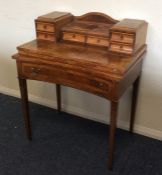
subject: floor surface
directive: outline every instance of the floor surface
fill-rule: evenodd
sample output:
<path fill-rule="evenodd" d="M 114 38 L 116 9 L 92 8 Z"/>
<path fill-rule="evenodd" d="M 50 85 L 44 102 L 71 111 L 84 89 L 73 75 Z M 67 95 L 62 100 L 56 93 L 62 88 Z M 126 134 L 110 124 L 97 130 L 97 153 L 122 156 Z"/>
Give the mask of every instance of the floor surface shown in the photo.
<path fill-rule="evenodd" d="M 162 175 L 162 142 L 157 140 L 146 137 L 136 134 L 131 134 L 125 130 L 118 129 L 116 135 L 116 147 L 114 165 L 114 169 L 112 172 L 107 169 L 108 155 L 108 126 L 81 118 L 65 113 L 58 114 L 56 110 L 32 103 L 30 103 L 32 128 L 33 134 L 33 140 L 29 142 L 26 138 L 21 108 L 20 99 L 0 94 L 0 175 Z"/>

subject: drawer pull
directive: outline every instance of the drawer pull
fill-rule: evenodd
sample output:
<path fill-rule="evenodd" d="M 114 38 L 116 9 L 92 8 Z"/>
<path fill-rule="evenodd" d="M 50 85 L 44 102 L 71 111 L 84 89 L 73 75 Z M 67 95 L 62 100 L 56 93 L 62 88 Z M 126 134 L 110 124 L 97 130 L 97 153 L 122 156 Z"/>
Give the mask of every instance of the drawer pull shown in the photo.
<path fill-rule="evenodd" d="M 45 25 L 42 27 L 45 29 L 47 29 L 47 26 Z"/>
<path fill-rule="evenodd" d="M 47 40 L 48 36 L 46 33 L 44 36 Z"/>
<path fill-rule="evenodd" d="M 95 80 L 91 80 L 94 86 L 97 86 L 95 87 L 100 88 L 104 86 L 105 85 L 101 82 L 99 82 Z"/>
<path fill-rule="evenodd" d="M 100 39 L 99 40 L 98 38 L 97 43 L 100 43 Z"/>
<path fill-rule="evenodd" d="M 103 87 L 103 83 L 99 83 L 98 86 L 99 87 Z"/>
<path fill-rule="evenodd" d="M 33 75 L 35 75 L 39 73 L 40 69 L 38 68 L 36 68 L 32 67 L 31 70 Z"/>

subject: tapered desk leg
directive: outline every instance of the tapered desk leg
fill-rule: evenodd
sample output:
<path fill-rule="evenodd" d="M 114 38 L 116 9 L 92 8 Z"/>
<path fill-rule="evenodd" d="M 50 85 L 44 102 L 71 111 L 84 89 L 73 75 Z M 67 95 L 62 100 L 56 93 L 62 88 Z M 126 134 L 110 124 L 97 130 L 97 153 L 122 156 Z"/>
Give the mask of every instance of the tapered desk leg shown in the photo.
<path fill-rule="evenodd" d="M 132 98 L 131 111 L 130 126 L 130 132 L 133 132 L 134 126 L 135 116 L 136 112 L 137 100 L 139 85 L 140 79 L 140 75 L 135 81 L 133 84 L 133 89 Z"/>
<path fill-rule="evenodd" d="M 30 121 L 29 110 L 28 97 L 27 86 L 26 79 L 20 78 L 18 78 L 19 82 L 21 97 L 22 104 L 22 108 L 24 119 L 25 126 L 28 139 L 30 140 L 32 139 L 31 128 Z"/>
<path fill-rule="evenodd" d="M 60 114 L 61 111 L 61 86 L 58 84 L 56 84 L 56 89 L 57 103 L 57 109 Z"/>
<path fill-rule="evenodd" d="M 109 159 L 108 166 L 109 170 L 112 170 L 113 162 L 113 155 L 115 143 L 115 136 L 116 124 L 117 120 L 118 108 L 118 102 L 115 102 L 111 101 L 111 111 L 110 122 L 109 137 Z"/>

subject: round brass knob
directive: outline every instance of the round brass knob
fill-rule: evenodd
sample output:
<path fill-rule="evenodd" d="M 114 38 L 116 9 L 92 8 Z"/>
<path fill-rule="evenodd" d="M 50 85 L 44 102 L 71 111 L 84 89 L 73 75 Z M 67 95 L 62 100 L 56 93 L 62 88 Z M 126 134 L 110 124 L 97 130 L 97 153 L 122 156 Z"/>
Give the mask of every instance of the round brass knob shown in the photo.
<path fill-rule="evenodd" d="M 123 40 L 123 35 L 121 33 L 120 39 Z"/>
<path fill-rule="evenodd" d="M 103 83 L 99 83 L 98 86 L 99 87 L 103 87 Z"/>
<path fill-rule="evenodd" d="M 48 37 L 47 33 L 46 35 L 45 33 L 44 38 L 47 39 Z"/>
<path fill-rule="evenodd" d="M 47 29 L 47 26 L 45 25 L 42 27 L 45 29 Z"/>
<path fill-rule="evenodd" d="M 40 70 L 41 69 L 37 68 L 32 67 L 31 70 L 33 75 L 37 75 L 39 72 Z"/>

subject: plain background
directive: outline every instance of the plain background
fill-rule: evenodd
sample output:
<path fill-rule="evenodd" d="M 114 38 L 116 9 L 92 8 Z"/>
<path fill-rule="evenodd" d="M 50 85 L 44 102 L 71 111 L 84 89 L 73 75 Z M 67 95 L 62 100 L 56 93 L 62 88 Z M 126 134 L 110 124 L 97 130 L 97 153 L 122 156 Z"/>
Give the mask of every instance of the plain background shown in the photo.
<path fill-rule="evenodd" d="M 160 139 L 162 139 L 162 1 L 160 0 L 99 0 L 89 1 L 83 0 L 79 1 L 73 0 L 14 0 L 15 1 L 7 0 L 0 0 L 0 92 L 15 96 L 19 96 L 19 89 L 17 79 L 16 65 L 14 60 L 10 59 L 12 54 L 16 53 L 16 47 L 21 44 L 29 41 L 35 39 L 34 19 L 38 16 L 57 10 L 58 11 L 67 11 L 72 13 L 75 15 L 81 15 L 88 12 L 102 12 L 107 14 L 114 18 L 120 20 L 124 18 L 133 18 L 146 20 L 149 24 L 148 35 L 147 37 L 148 51 L 144 61 L 142 77 L 140 85 L 139 97 L 137 110 L 135 131 L 139 133 Z M 109 121 L 109 102 L 106 100 L 88 93 L 64 87 L 62 88 L 63 98 L 63 106 L 64 110 L 84 117 L 108 123 Z M 30 98 L 31 100 L 45 105 L 54 107 L 56 106 L 55 87 L 53 84 L 43 83 L 44 82 L 29 81 L 29 91 L 31 95 Z M 126 129 L 128 126 L 130 109 L 131 87 L 121 100 L 119 115 L 119 127 Z"/>

